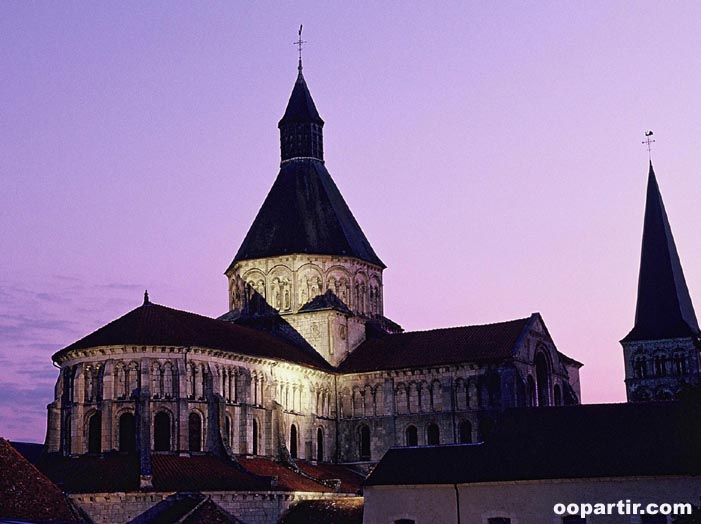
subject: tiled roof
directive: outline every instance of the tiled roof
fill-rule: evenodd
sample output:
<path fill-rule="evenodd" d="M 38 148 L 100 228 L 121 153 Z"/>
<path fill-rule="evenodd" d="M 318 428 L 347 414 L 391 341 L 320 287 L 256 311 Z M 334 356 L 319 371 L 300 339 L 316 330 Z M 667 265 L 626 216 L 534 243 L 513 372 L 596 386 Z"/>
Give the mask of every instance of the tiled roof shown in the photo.
<path fill-rule="evenodd" d="M 269 458 L 240 456 L 238 465 L 210 454 L 183 457 L 173 454 L 152 454 L 152 484 L 155 491 L 178 492 L 211 491 L 287 491 L 331 492 L 336 490 L 288 468 Z M 139 490 L 139 457 L 135 454 L 110 453 L 103 456 L 84 455 L 72 458 L 53 454 L 44 455 L 37 465 L 41 471 L 69 493 L 128 492 Z M 342 493 L 357 493 L 364 478 L 343 467 L 332 465 L 315 465 L 300 460 L 299 468 L 307 475 L 319 480 L 340 479 Z M 274 484 L 271 477 L 278 477 Z"/>
<path fill-rule="evenodd" d="M 392 334 L 369 338 L 353 351 L 339 366 L 341 372 L 357 372 L 465 362 L 507 358 L 513 355 L 516 344 L 532 317 L 498 323 Z"/>
<path fill-rule="evenodd" d="M 359 493 L 362 489 L 362 484 L 365 477 L 343 466 L 339 465 L 323 463 L 311 464 L 313 463 L 303 460 L 297 460 L 296 463 L 300 470 L 311 477 L 322 480 L 331 480 L 336 479 L 342 481 L 338 491 L 344 493 Z"/>
<path fill-rule="evenodd" d="M 623 341 L 655 340 L 688 337 L 698 337 L 700 331 L 685 279 L 668 219 L 651 162 L 650 162 L 648 181 L 640 266 L 635 326 Z"/>
<path fill-rule="evenodd" d="M 152 458 L 153 478 L 153 488 L 160 491 L 242 490 L 247 491 L 270 490 L 269 481 L 242 470 L 231 463 L 211 455 L 197 455 L 190 457 L 181 457 L 170 454 L 154 454 Z M 85 493 L 127 491 L 139 491 L 139 460 L 137 455 L 109 454 L 102 457 L 86 455 L 75 458 L 64 457 L 53 454 L 45 456 L 38 465 L 42 471 L 65 490 L 71 493 Z"/>
<path fill-rule="evenodd" d="M 354 257 L 379 266 L 385 267 L 374 251 L 323 163 L 316 160 L 294 160 L 283 164 L 277 177 L 229 268 L 239 261 L 292 254 L 307 254 L 332 255 Z"/>
<path fill-rule="evenodd" d="M 277 524 L 362 524 L 363 518 L 363 498 L 359 497 L 351 497 L 349 498 L 315 500 L 307 500 L 294 503 L 281 517 Z"/>
<path fill-rule="evenodd" d="M 366 485 L 444 484 L 525 480 L 683 475 L 701 476 L 701 453 L 698 446 L 698 436 L 700 428 L 699 408 L 692 409 L 678 402 L 610 404 L 539 408 L 523 408 L 507 410 L 498 421 L 493 434 L 483 444 L 406 448 L 394 448 L 388 451 L 367 479 Z"/>
<path fill-rule="evenodd" d="M 82 522 L 73 510 L 69 502 L 60 489 L 32 465 L 7 441 L 0 437 L 0 518 L 9 519 L 19 519 L 37 521 L 47 521 Z"/>
<path fill-rule="evenodd" d="M 146 303 L 56 353 L 53 357 L 54 361 L 68 351 L 100 346 L 121 345 L 195 346 L 293 362 L 322 369 L 329 369 L 328 363 L 317 353 L 310 349 L 304 349 L 266 333 L 227 322 L 151 303 Z"/>
<path fill-rule="evenodd" d="M 284 491 L 335 492 L 335 490 L 296 473 L 290 469 L 268 458 L 260 457 L 242 457 L 240 460 L 242 466 L 247 470 L 261 476 L 272 477 L 277 477 L 277 483 L 273 490 Z"/>

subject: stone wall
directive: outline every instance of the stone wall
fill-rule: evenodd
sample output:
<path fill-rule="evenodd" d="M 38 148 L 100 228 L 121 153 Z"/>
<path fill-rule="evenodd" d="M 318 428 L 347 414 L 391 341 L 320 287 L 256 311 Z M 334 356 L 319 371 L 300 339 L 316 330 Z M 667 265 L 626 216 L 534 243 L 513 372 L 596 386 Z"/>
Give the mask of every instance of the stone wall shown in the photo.
<path fill-rule="evenodd" d="M 328 494 L 309 492 L 282 492 L 270 491 L 268 492 L 203 492 L 203 495 L 211 497 L 212 501 L 237 518 L 244 524 L 275 524 L 282 513 L 294 502 L 301 500 L 338 498 L 352 496 L 352 494 Z M 174 494 L 167 492 L 155 492 L 137 493 L 108 493 L 76 494 L 69 496 L 78 506 L 88 514 L 95 524 L 125 524 Z"/>

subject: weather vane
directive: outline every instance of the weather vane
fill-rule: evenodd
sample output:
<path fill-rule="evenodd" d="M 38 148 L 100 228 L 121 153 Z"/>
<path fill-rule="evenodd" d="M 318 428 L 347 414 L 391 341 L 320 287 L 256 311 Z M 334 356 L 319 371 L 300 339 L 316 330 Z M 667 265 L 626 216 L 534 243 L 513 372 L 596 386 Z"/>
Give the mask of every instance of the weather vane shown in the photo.
<path fill-rule="evenodd" d="M 302 40 L 302 32 L 303 26 L 301 23 L 298 33 L 298 40 L 293 44 L 298 46 L 299 60 L 298 70 L 299 69 L 300 73 L 302 69 L 302 45 L 308 42 Z"/>
<path fill-rule="evenodd" d="M 653 143 L 655 143 L 655 140 L 651 138 L 653 136 L 653 132 L 654 131 L 650 130 L 644 133 L 644 134 L 646 138 L 642 143 L 642 144 L 647 146 L 649 158 L 650 161 L 651 159 L 651 148 Z"/>

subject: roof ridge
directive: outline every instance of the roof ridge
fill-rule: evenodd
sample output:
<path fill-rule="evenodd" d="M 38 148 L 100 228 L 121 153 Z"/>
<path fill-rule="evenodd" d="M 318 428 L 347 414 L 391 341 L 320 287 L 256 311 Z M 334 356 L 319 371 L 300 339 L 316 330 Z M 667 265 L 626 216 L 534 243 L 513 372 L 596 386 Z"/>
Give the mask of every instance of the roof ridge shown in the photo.
<path fill-rule="evenodd" d="M 476 324 L 457 326 L 440 327 L 431 329 L 411 331 L 406 331 L 399 333 L 392 333 L 387 336 L 398 335 L 403 335 L 423 333 L 428 333 L 469 328 L 496 326 L 523 321 L 528 321 L 532 316 L 527 317 L 519 318 L 497 322 L 494 322 L 482 324 Z"/>

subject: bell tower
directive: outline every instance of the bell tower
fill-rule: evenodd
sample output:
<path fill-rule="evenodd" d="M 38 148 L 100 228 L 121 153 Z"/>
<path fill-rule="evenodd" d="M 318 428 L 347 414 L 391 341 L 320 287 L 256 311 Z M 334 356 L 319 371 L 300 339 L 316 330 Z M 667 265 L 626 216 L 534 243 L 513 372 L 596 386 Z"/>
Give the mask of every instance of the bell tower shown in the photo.
<path fill-rule="evenodd" d="M 685 385 L 697 385 L 700 381 L 700 331 L 654 170 L 650 161 L 649 169 L 636 311 L 634 327 L 622 341 L 625 363 L 627 396 L 629 401 L 675 398 Z"/>
<path fill-rule="evenodd" d="M 274 325 L 279 329 L 291 331 L 335 366 L 364 340 L 367 322 L 387 332 L 402 329 L 384 317 L 382 273 L 386 267 L 376 254 L 326 168 L 323 153 L 323 121 L 318 112 L 304 77 L 300 58 L 297 77 L 284 114 L 279 123 L 281 160 L 280 171 L 226 274 L 229 280 L 229 318 L 239 322 Z"/>

